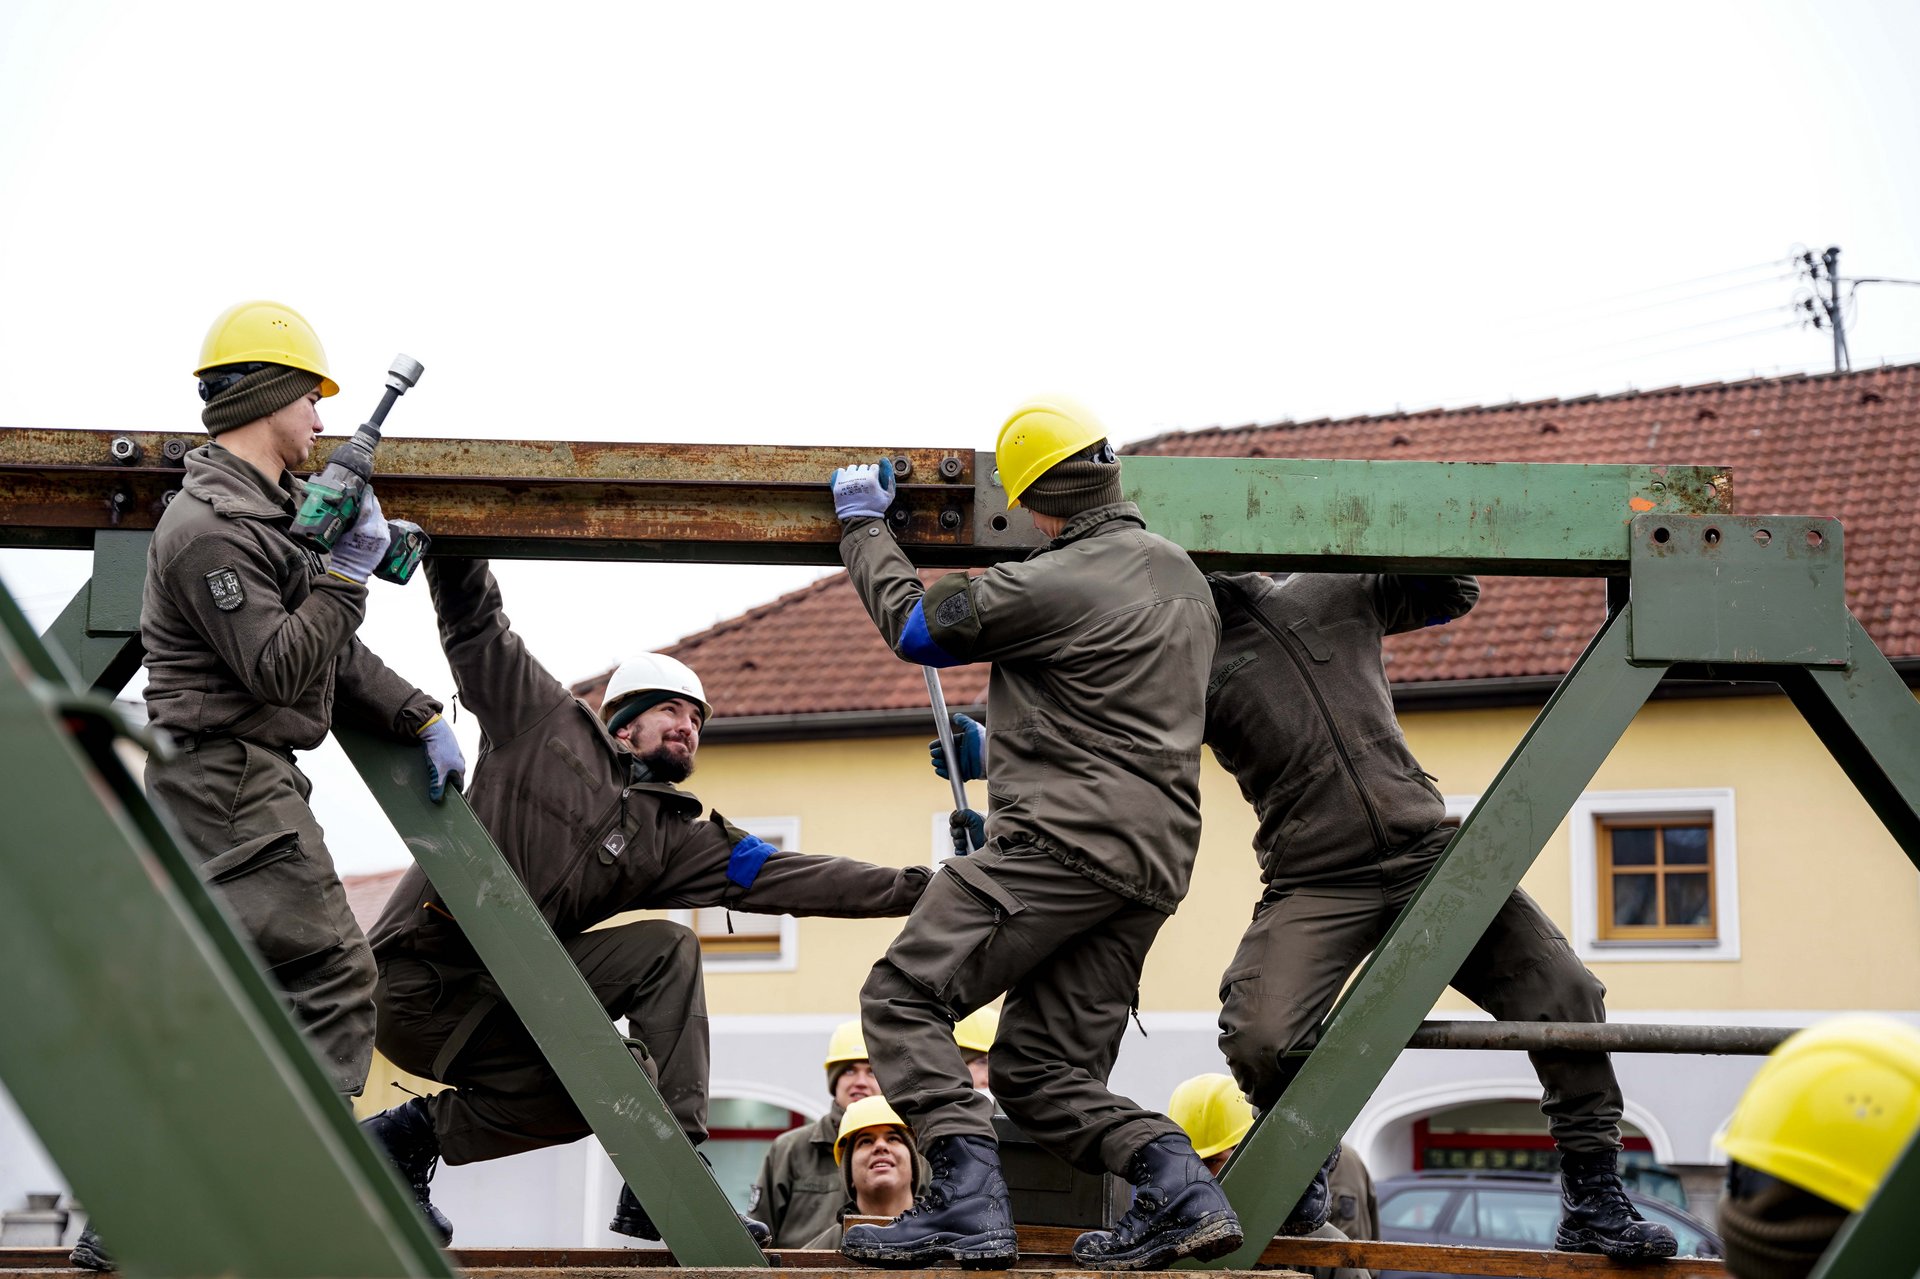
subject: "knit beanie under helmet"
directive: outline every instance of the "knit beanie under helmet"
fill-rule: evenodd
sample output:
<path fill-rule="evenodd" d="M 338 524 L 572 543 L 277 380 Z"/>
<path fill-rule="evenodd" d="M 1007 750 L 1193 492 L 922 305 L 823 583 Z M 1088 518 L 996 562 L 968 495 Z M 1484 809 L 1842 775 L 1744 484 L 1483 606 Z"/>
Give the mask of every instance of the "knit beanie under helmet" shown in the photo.
<path fill-rule="evenodd" d="M 208 399 L 202 413 L 203 425 L 211 436 L 269 415 L 319 389 L 323 380 L 319 375 L 280 364 L 264 364 Z M 210 376 L 219 370 L 208 370 Z"/>
<path fill-rule="evenodd" d="M 1019 496 L 1020 504 L 1038 513 L 1061 518 L 1069 518 L 1085 510 L 1118 502 L 1122 499 L 1120 467 L 1106 440 L 1102 440 L 1053 466 L 1030 484 Z"/>
<path fill-rule="evenodd" d="M 1763 1176 L 1756 1177 L 1736 1164 L 1736 1175 L 1729 1180 L 1742 1182 L 1737 1192 L 1731 1186 L 1719 1203 L 1716 1223 L 1725 1246 L 1727 1270 L 1739 1279 L 1807 1279 L 1849 1215 L 1845 1209 L 1784 1182 Z"/>

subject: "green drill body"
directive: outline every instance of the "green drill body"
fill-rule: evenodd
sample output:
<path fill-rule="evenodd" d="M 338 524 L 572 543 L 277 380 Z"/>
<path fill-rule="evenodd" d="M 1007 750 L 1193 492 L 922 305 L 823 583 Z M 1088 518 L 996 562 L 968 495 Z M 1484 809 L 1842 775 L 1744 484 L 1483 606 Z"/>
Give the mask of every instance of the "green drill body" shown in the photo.
<path fill-rule="evenodd" d="M 371 418 L 357 429 L 352 438 L 333 452 L 324 470 L 307 482 L 306 495 L 288 533 L 297 541 L 330 553 L 342 535 L 357 522 L 373 472 L 374 452 L 381 439 L 381 427 L 394 402 L 417 380 L 423 366 L 403 355 L 397 357 L 389 372 L 386 389 Z M 407 583 L 430 544 L 430 538 L 417 524 L 402 520 L 388 521 L 390 540 L 387 556 L 374 576 L 399 583 Z"/>

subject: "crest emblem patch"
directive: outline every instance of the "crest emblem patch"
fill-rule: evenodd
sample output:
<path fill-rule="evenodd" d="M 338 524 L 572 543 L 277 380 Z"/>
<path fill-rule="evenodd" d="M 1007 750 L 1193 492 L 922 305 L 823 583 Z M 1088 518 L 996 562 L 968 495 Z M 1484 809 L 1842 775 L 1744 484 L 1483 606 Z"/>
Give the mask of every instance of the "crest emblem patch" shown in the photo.
<path fill-rule="evenodd" d="M 215 606 L 222 611 L 233 611 L 243 606 L 245 602 L 244 590 L 236 572 L 229 567 L 222 567 L 204 575 Z"/>
<path fill-rule="evenodd" d="M 972 616 L 970 595 L 967 591 L 961 590 L 941 601 L 935 611 L 935 623 L 949 628 L 959 624 Z"/>

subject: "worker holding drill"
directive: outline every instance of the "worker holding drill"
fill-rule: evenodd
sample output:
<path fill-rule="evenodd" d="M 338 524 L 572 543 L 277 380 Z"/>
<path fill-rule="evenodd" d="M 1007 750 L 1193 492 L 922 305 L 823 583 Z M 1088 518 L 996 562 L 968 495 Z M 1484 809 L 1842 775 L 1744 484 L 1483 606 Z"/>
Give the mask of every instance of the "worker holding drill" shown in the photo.
<path fill-rule="evenodd" d="M 319 746 L 337 715 L 423 747 L 422 780 L 436 800 L 464 774 L 465 762 L 437 702 L 397 675 L 355 638 L 366 607 L 367 583 L 387 554 L 387 524 L 370 489 L 329 556 L 290 535 L 307 490 L 288 470 L 306 459 L 322 429 L 317 401 L 338 392 L 317 335 L 299 312 L 258 300 L 229 308 L 210 327 L 197 368 L 209 443 L 186 454 L 184 484 L 160 519 L 149 547 L 141 619 L 150 721 L 179 744 L 178 757 L 147 762 L 147 787 L 171 816 L 206 879 L 246 935 L 342 1094 L 355 1097 L 363 1088 L 373 1053 L 375 966 L 308 803 L 310 786 L 294 755 Z M 110 1269 L 110 1259 L 90 1229 L 73 1257 L 83 1267 Z"/>
<path fill-rule="evenodd" d="M 930 667 L 991 660 L 985 769 L 991 805 L 982 849 L 947 861 L 862 989 L 862 1019 L 882 1092 L 911 1125 L 931 1168 L 932 1186 L 892 1225 L 849 1227 L 841 1249 L 850 1259 L 896 1265 L 1010 1263 L 1018 1251 L 992 1121 L 995 1098 L 1037 1143 L 1086 1171 L 1113 1170 L 1136 1186 L 1133 1206 L 1114 1230 L 1084 1233 L 1072 1249 L 1079 1265 L 1104 1269 L 1164 1267 L 1180 1257 L 1216 1258 L 1242 1242 L 1237 1217 L 1178 1126 L 1106 1087 L 1151 942 L 1186 893 L 1200 829 L 1198 775 L 1207 676 L 1218 624 L 1205 580 L 1178 546 L 1146 530 L 1137 507 L 1122 499 L 1120 465 L 1097 419 L 1069 401 L 1043 400 L 1020 407 L 1000 430 L 995 459 L 1010 505 L 1026 505 L 1048 544 L 1028 558 L 975 575 L 952 573 L 926 588 L 891 535 L 886 515 L 895 495 L 888 465 L 841 468 L 831 478 L 844 562 L 870 616 L 900 657 Z M 992 1095 L 976 1090 L 953 1034 L 955 1022 L 1007 991 L 989 1063 Z"/>

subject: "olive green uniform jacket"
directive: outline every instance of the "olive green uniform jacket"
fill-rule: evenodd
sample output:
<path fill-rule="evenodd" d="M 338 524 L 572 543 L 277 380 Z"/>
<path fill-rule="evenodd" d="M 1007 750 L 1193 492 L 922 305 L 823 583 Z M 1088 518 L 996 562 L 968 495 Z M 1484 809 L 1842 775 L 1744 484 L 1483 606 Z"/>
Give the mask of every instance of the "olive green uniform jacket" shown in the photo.
<path fill-rule="evenodd" d="M 1295 574 L 1280 584 L 1261 573 L 1211 576 L 1223 628 L 1207 690 L 1207 743 L 1259 816 L 1255 848 L 1267 883 L 1310 880 L 1367 866 L 1438 826 L 1446 814 L 1442 795 L 1409 750 L 1393 708 L 1380 642 L 1382 636 L 1439 624 L 1467 613 L 1479 596 L 1476 578 L 1379 574 Z"/>
<path fill-rule="evenodd" d="M 988 838 L 1009 845 L 1031 845 L 1115 893 L 1170 915 L 1187 892 L 1200 830 L 1198 785 L 1202 698 L 1219 624 L 1206 581 L 1179 546 L 1147 530 L 1134 503 L 1120 502 L 1080 512 L 1050 544 L 1021 562 L 999 565 L 976 577 L 955 572 L 926 588 L 880 519 L 847 521 L 840 551 L 870 616 L 898 654 L 925 665 L 994 662 L 988 693 Z"/>
<path fill-rule="evenodd" d="M 467 799 L 557 936 L 568 939 L 625 910 L 727 906 L 748 912 L 861 918 L 905 915 L 931 877 L 927 867 L 890 868 L 842 858 L 758 848 L 718 813 L 703 821 L 701 801 L 670 784 L 636 780 L 646 772 L 627 745 L 608 734 L 599 719 L 529 653 L 504 613 L 500 591 L 485 561 L 431 557 L 425 562 L 445 650 L 464 707 L 477 715 L 483 734 Z M 393 1054 L 383 1010 L 381 1048 L 409 1070 L 451 1060 L 448 1042 L 475 1003 L 496 994 L 484 966 L 418 866 L 404 875 L 371 932 L 374 954 L 383 968 L 400 958 L 428 964 L 439 976 L 440 993 L 426 1021 L 393 1031 L 408 1060 Z"/>
<path fill-rule="evenodd" d="M 364 615 L 367 586 L 327 572 L 325 558 L 286 536 L 305 485 L 292 475 L 275 486 L 247 462 L 215 443 L 188 453 L 181 495 L 167 506 L 150 544 L 140 626 L 148 678 L 145 694 L 151 723 L 181 740 L 205 734 L 229 736 L 280 752 L 315 749 L 325 738 L 337 711 L 349 721 L 411 740 L 441 707 L 391 670 L 354 637 Z"/>

